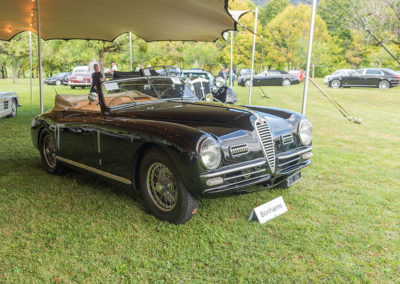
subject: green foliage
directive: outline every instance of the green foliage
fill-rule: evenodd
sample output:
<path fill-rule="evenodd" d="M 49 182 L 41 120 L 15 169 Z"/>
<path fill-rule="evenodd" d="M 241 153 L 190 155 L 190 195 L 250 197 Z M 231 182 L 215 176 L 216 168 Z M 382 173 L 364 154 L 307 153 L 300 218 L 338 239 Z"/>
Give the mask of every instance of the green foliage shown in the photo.
<path fill-rule="evenodd" d="M 272 0 L 268 2 L 266 6 L 261 9 L 260 10 L 260 15 L 259 13 L 261 23 L 264 25 L 268 23 L 273 19 L 286 8 L 290 4 L 289 0 Z"/>

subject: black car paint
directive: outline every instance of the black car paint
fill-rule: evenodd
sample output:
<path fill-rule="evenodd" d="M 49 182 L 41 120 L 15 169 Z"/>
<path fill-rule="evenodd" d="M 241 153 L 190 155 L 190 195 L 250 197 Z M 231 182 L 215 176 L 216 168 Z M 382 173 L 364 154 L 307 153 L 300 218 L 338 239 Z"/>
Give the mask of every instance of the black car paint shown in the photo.
<path fill-rule="evenodd" d="M 262 75 L 258 74 L 253 76 L 253 86 L 281 86 L 283 85 L 283 81 L 286 79 L 290 80 L 291 84 L 299 84 L 300 82 L 299 78 L 296 76 L 291 75 L 287 72 L 281 71 L 270 70 L 271 73 L 269 75 L 267 70 L 267 75 Z M 245 86 L 246 82 L 250 80 L 251 78 L 250 74 L 245 76 L 241 76 L 239 80 L 238 81 L 238 85 L 241 86 Z"/>
<path fill-rule="evenodd" d="M 379 83 L 384 80 L 389 82 L 389 87 L 393 87 L 398 85 L 400 76 L 399 76 L 393 71 L 389 69 L 381 68 L 363 68 L 358 70 L 347 75 L 332 75 L 329 79 L 327 85 L 332 88 L 332 82 L 339 79 L 341 87 L 379 87 Z M 377 70 L 381 71 L 381 74 L 365 74 L 369 70 Z M 361 74 L 357 72 L 361 70 L 366 70 Z"/>
<path fill-rule="evenodd" d="M 266 166 L 266 170 L 270 177 L 231 185 L 228 181 L 218 186 L 218 190 L 211 192 L 201 175 L 265 159 L 263 152 L 254 127 L 254 121 L 262 115 L 269 122 L 274 139 L 276 153 L 303 148 L 297 136 L 297 125 L 303 116 L 297 113 L 274 108 L 244 107 L 204 102 L 183 102 L 159 101 L 154 103 L 140 105 L 133 107 L 110 111 L 96 112 L 71 111 L 49 112 L 36 117 L 32 124 L 32 139 L 35 147 L 38 148 L 41 129 L 47 128 L 54 135 L 58 149 L 57 155 L 106 172 L 117 175 L 128 180 L 133 180 L 133 187 L 137 188 L 138 169 L 141 157 L 149 147 L 160 147 L 170 156 L 178 170 L 183 182 L 191 193 L 196 197 L 224 195 L 249 191 L 248 185 L 262 182 L 262 188 L 275 186 L 290 174 L 309 164 L 310 160 L 302 160 L 284 171 L 278 167 L 275 174 Z M 206 136 L 212 136 L 219 142 L 223 156 L 221 167 L 213 171 L 207 171 L 199 161 L 198 150 L 199 144 Z M 249 154 L 232 158 L 229 152 L 229 147 L 245 143 L 249 145 Z M 280 136 L 284 133 L 293 133 L 294 142 L 287 146 L 280 143 Z"/>

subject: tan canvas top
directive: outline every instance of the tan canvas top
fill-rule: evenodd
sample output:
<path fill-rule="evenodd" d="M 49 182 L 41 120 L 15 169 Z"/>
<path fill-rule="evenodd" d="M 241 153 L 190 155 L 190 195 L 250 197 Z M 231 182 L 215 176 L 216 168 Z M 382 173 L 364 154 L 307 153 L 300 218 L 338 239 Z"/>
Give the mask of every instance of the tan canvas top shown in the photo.
<path fill-rule="evenodd" d="M 41 31 L 43 39 L 98 39 L 111 41 L 121 34 L 130 31 L 148 41 L 163 40 L 182 40 L 213 41 L 222 36 L 223 31 L 235 29 L 235 22 L 226 9 L 228 0 L 98 0 L 94 1 L 84 0 L 71 0 L 67 1 L 55 0 L 40 0 Z M 8 40 L 20 32 L 30 30 L 36 32 L 36 15 L 34 9 L 37 0 L 0 0 L 0 39 Z"/>

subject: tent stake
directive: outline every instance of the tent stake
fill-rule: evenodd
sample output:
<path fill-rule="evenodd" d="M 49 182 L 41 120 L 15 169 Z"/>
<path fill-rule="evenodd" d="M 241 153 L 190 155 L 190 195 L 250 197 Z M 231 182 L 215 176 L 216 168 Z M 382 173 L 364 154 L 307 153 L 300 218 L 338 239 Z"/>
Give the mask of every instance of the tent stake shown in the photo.
<path fill-rule="evenodd" d="M 256 41 L 257 27 L 258 9 L 257 5 L 256 7 L 255 14 L 255 20 L 253 38 L 253 44 L 252 55 L 251 70 L 250 81 L 249 94 L 248 105 L 251 105 L 251 101 L 252 89 L 254 73 L 254 66 L 255 48 Z"/>
<path fill-rule="evenodd" d="M 39 80 L 40 100 L 40 112 L 42 113 L 44 112 L 43 101 L 43 94 L 42 75 L 42 66 L 41 41 L 41 37 L 40 18 L 40 0 L 37 0 L 36 5 L 37 3 L 37 27 L 38 45 L 38 49 L 39 69 Z"/>
<path fill-rule="evenodd" d="M 33 32 L 29 31 L 29 44 L 30 60 L 30 92 L 31 100 L 31 104 L 33 104 L 33 98 L 32 81 L 32 64 L 33 66 L 32 61 L 32 33 Z"/>
<path fill-rule="evenodd" d="M 303 98 L 302 105 L 302 114 L 305 115 L 306 111 L 307 97 L 308 89 L 309 77 L 310 65 L 312 53 L 313 36 L 314 30 L 315 19 L 316 7 L 317 3 L 316 0 L 313 0 L 312 7 L 311 19 L 310 26 L 310 30 L 308 48 L 307 60 L 306 69 L 306 74 L 304 84 Z"/>

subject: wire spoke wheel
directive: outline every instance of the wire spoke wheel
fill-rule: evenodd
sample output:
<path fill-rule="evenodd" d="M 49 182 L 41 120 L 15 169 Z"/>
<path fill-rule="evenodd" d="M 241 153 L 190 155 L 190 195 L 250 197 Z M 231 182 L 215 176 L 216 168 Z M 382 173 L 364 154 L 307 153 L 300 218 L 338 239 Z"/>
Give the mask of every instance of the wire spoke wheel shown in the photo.
<path fill-rule="evenodd" d="M 178 190 L 176 182 L 172 173 L 168 167 L 164 163 L 157 162 L 150 165 L 147 174 L 147 187 L 151 198 L 156 206 L 161 210 L 165 212 L 172 211 L 175 207 L 177 203 L 178 197 Z"/>
<path fill-rule="evenodd" d="M 50 135 L 46 135 L 44 138 L 43 145 L 43 154 L 45 161 L 50 168 L 55 168 L 56 166 L 56 153 L 52 137 Z"/>

